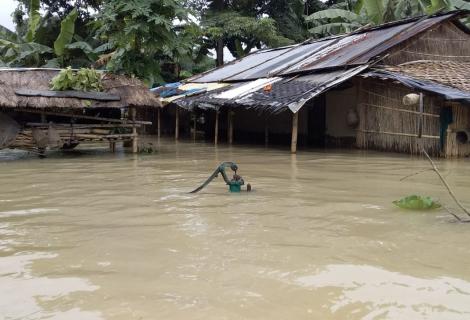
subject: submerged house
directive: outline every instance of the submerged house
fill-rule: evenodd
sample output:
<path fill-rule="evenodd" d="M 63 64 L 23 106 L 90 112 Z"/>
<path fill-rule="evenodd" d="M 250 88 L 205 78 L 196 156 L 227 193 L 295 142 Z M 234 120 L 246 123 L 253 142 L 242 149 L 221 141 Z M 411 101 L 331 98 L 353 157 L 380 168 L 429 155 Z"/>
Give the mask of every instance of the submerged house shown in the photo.
<path fill-rule="evenodd" d="M 448 13 L 400 21 L 360 30 L 343 35 L 308 41 L 288 47 L 260 50 L 220 67 L 192 77 L 183 84 L 168 89 L 160 98 L 176 121 L 176 135 L 181 124 L 181 113 L 193 113 L 193 127 L 202 126 L 196 120 L 203 114 L 205 132 L 217 141 L 220 132 L 227 132 L 227 141 L 231 143 L 235 139 L 290 141 L 292 152 L 296 152 L 298 143 L 308 146 L 330 146 L 353 147 L 409 153 L 418 153 L 423 147 L 429 154 L 445 156 L 470 156 L 470 31 L 459 21 L 469 12 L 456 11 Z M 409 99 L 409 95 L 414 93 L 418 99 Z"/>
<path fill-rule="evenodd" d="M 136 79 L 107 73 L 102 74 L 103 92 L 63 91 L 53 91 L 49 90 L 51 79 L 59 73 L 61 69 L 0 69 L 0 149 L 15 148 L 36 152 L 42 155 L 46 149 L 72 149 L 82 142 L 108 142 L 113 152 L 117 142 L 130 143 L 133 152 L 137 152 L 138 146 L 138 127 L 153 124 L 147 121 L 138 121 L 136 115 L 161 107 L 161 103 L 147 88 L 143 83 Z"/>

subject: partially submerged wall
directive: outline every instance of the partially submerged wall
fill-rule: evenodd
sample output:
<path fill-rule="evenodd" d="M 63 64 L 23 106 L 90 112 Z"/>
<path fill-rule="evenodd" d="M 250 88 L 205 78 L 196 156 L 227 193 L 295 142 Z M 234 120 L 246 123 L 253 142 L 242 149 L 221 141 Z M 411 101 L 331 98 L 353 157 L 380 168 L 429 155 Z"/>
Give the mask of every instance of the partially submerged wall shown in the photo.
<path fill-rule="evenodd" d="M 456 103 L 452 103 L 447 105 L 447 106 L 451 111 L 453 122 L 448 126 L 447 131 L 445 149 L 446 153 L 446 157 L 457 157 L 470 156 L 470 140 L 466 143 L 462 143 L 458 141 L 457 136 L 457 132 L 466 130 L 468 135 L 470 132 L 470 106 L 465 106 Z M 467 134 L 467 138 L 470 139 L 470 138 Z"/>
<path fill-rule="evenodd" d="M 357 95 L 356 88 L 352 87 L 346 89 L 329 91 L 325 94 L 326 98 L 326 135 L 328 144 L 331 145 L 343 146 L 351 143 L 356 135 L 355 129 L 348 125 L 347 121 L 348 113 L 351 108 L 355 109 L 357 102 Z"/>
<path fill-rule="evenodd" d="M 359 81 L 359 96 L 358 111 L 360 122 L 357 131 L 357 147 L 365 149 L 373 149 L 418 154 L 423 147 L 429 154 L 439 155 L 441 150 L 440 131 L 440 100 L 434 97 L 424 97 L 424 109 L 422 138 L 417 138 L 419 113 L 418 105 L 408 106 L 402 103 L 402 97 L 411 92 L 411 90 L 401 85 L 388 81 L 378 81 L 369 79 Z"/>

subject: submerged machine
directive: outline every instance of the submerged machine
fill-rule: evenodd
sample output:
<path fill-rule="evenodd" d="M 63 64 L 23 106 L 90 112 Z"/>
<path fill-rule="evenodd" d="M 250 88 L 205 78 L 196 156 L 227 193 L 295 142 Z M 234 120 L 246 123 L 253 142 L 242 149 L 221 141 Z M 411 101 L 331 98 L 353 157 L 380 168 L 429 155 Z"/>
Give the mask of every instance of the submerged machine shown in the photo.
<path fill-rule="evenodd" d="M 208 185 L 214 178 L 218 177 L 219 173 L 221 174 L 225 182 L 229 187 L 230 192 L 241 192 L 241 186 L 245 184 L 244 180 L 241 176 L 237 174 L 238 167 L 235 163 L 231 162 L 222 162 L 216 169 L 210 177 L 200 186 L 194 190 L 189 193 L 197 193 Z M 229 179 L 225 171 L 229 167 L 234 173 L 232 179 Z M 246 191 L 251 192 L 251 185 L 247 183 L 246 187 Z"/>

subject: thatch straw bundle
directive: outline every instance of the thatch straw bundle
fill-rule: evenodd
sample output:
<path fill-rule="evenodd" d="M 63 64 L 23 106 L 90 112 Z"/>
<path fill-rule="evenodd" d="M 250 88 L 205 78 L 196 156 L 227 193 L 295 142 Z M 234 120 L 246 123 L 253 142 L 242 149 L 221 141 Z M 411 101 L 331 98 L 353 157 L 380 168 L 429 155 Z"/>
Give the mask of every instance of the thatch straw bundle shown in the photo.
<path fill-rule="evenodd" d="M 40 109 L 47 108 L 51 109 L 55 108 L 62 109 L 84 108 L 90 104 L 84 100 L 90 101 L 92 107 L 118 108 L 125 107 L 161 107 L 159 100 L 148 89 L 142 82 L 137 79 L 108 73 L 104 74 L 102 82 L 104 88 L 104 92 L 120 96 L 120 101 L 99 101 L 90 99 L 47 97 L 38 97 L 20 96 L 15 94 L 15 90 L 23 89 L 42 90 L 49 90 L 51 79 L 58 74 L 60 70 L 56 69 L 0 69 L 0 107 L 9 108 L 36 108 Z"/>

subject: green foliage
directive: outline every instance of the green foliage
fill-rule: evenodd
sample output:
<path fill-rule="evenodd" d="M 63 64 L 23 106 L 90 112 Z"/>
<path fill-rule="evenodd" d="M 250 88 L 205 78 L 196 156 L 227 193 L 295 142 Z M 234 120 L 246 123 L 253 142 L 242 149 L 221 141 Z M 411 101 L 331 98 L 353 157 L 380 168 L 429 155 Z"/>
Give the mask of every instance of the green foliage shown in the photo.
<path fill-rule="evenodd" d="M 290 44 L 293 42 L 278 33 L 274 20 L 266 17 L 260 18 L 245 16 L 233 11 L 227 11 L 209 15 L 202 23 L 205 36 L 213 41 L 222 39 L 234 57 L 238 58 L 247 55 L 254 47 L 261 48 L 262 46 L 275 47 Z"/>
<path fill-rule="evenodd" d="M 313 12 L 317 11 L 319 7 L 323 7 L 323 3 L 317 0 L 315 1 L 310 0 L 305 3 L 301 0 L 269 0 L 265 8 L 264 13 L 272 19 L 274 20 L 279 34 L 284 37 L 292 40 L 298 42 L 305 40 L 308 36 L 304 18 L 304 11 Z"/>
<path fill-rule="evenodd" d="M 417 210 L 429 210 L 436 209 L 441 207 L 441 204 L 429 197 L 424 196 L 412 195 L 401 199 L 402 200 L 393 201 L 394 204 L 399 207 L 404 209 Z"/>
<path fill-rule="evenodd" d="M 61 70 L 60 73 L 51 80 L 51 90 L 60 91 L 70 90 L 85 91 L 102 91 L 103 89 L 101 81 L 101 77 L 99 73 L 94 69 L 82 68 L 76 72 L 71 69 L 69 66 L 68 68 Z"/>
<path fill-rule="evenodd" d="M 0 62 L 3 66 L 16 67 L 62 67 L 66 65 L 82 66 L 91 64 L 98 55 L 94 53 L 90 45 L 87 46 L 82 40 L 71 44 L 74 36 L 75 22 L 77 18 L 77 11 L 73 10 L 67 15 L 61 23 L 60 32 L 58 38 L 54 41 L 54 50 L 48 45 L 34 41 L 28 41 L 30 34 L 35 40 L 48 39 L 43 33 L 48 31 L 48 29 L 31 27 L 31 21 L 34 21 L 37 7 L 35 1 L 31 1 L 32 4 L 30 12 L 33 16 L 29 17 L 30 30 L 37 30 L 33 33 L 28 31 L 24 39 L 5 28 L 0 28 Z"/>
<path fill-rule="evenodd" d="M 363 0 L 363 7 L 366 13 L 367 13 L 367 17 L 375 24 L 380 24 L 384 22 L 385 18 L 385 12 L 386 12 L 388 8 L 387 7 L 394 1 L 390 0 L 388 1 L 380 0 Z"/>
<path fill-rule="evenodd" d="M 67 45 L 71 44 L 75 30 L 75 22 L 78 16 L 78 10 L 74 9 L 62 20 L 61 25 L 60 33 L 55 42 L 54 43 L 54 51 L 57 56 L 63 56 Z"/>
<path fill-rule="evenodd" d="M 26 42 L 33 42 L 35 39 L 36 33 L 40 23 L 41 19 L 40 12 L 39 14 L 40 4 L 40 0 L 30 0 L 29 16 L 28 27 L 27 33 L 25 37 Z"/>
<path fill-rule="evenodd" d="M 463 0 L 351 0 L 338 3 L 335 7 L 313 13 L 306 18 L 307 22 L 312 23 L 314 27 L 309 29 L 309 32 L 315 36 L 320 37 L 328 35 L 349 32 L 361 26 L 368 24 L 375 25 L 397 20 L 428 14 L 432 14 L 442 10 L 465 9 L 470 9 L 470 3 Z"/>
<path fill-rule="evenodd" d="M 111 58 L 107 63 L 107 68 L 112 71 L 138 77 L 146 81 L 149 86 L 161 81 L 161 61 L 172 60 L 188 53 L 188 43 L 180 42 L 179 35 L 187 22 L 187 12 L 177 0 L 144 0 L 138 1 L 114 0 L 105 2 L 96 22 L 97 30 L 97 36 L 103 41 L 109 43 L 109 49 L 102 53 L 111 53 Z M 179 26 L 174 24 L 176 20 L 180 22 Z"/>

